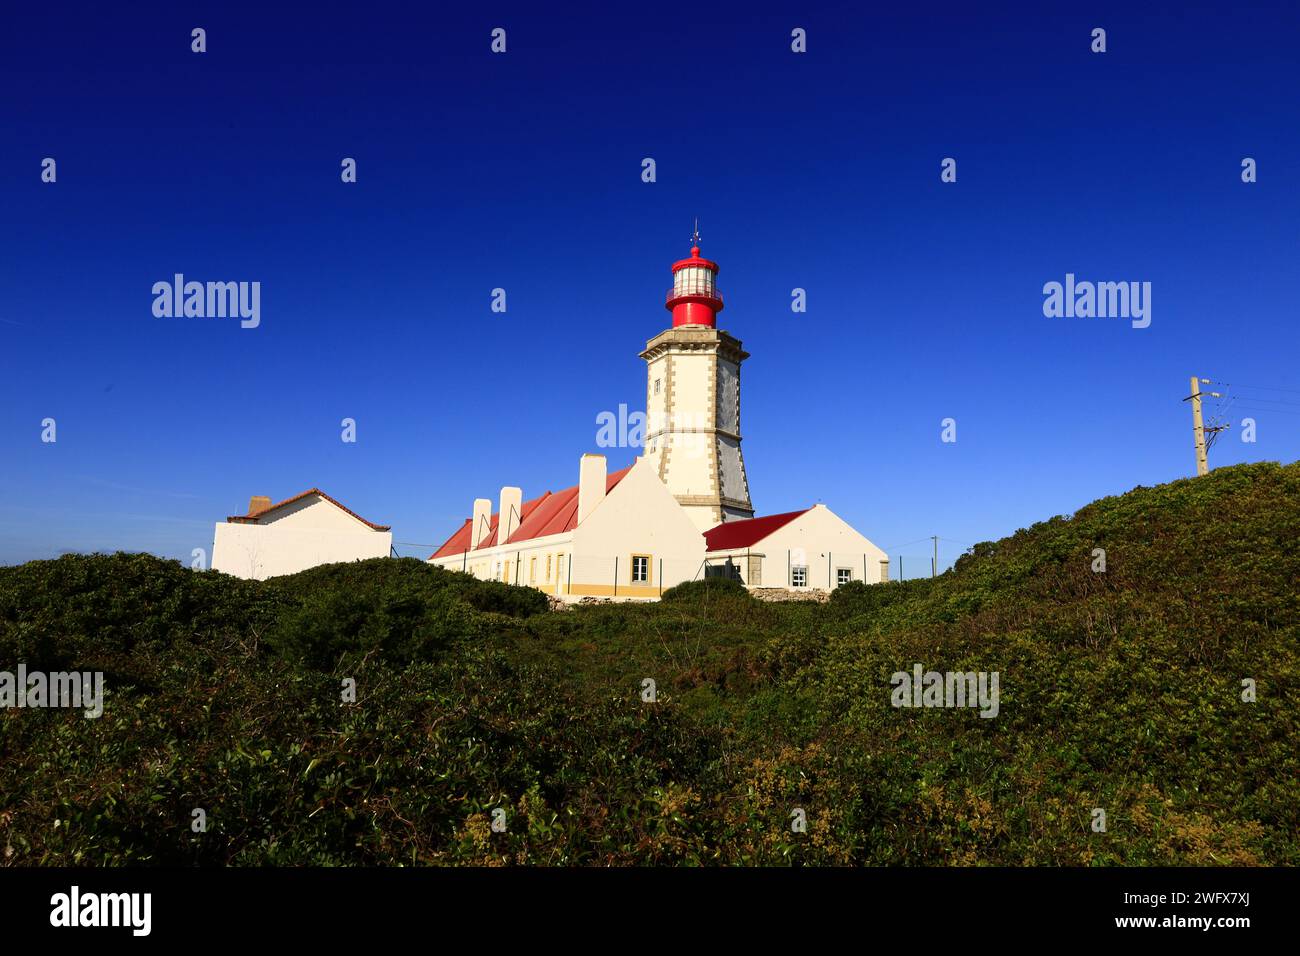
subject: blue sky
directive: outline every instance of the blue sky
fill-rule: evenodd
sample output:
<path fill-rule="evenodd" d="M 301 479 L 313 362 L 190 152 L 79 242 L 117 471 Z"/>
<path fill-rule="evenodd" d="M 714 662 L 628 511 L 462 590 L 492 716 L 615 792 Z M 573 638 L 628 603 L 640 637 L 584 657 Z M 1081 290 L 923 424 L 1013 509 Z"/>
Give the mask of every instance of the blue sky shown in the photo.
<path fill-rule="evenodd" d="M 1300 285 L 1297 5 L 1117 4 L 929 5 L 909 13 L 843 5 L 576 6 L 552 17 L 525 6 L 321 5 L 308 14 L 226 3 L 6 10 L 0 50 L 0 563 L 79 551 L 143 550 L 187 560 L 254 493 L 280 499 L 317 485 L 371 520 L 392 524 L 402 554 L 426 554 L 469 513 L 472 499 L 518 483 L 527 497 L 575 483 L 579 454 L 595 450 L 598 413 L 644 405 L 643 343 L 670 323 L 662 299 L 696 217 L 728 303 L 720 324 L 745 342 L 742 422 L 751 492 L 759 514 L 825 503 L 889 552 L 923 562 L 931 533 L 944 537 L 941 559 L 1100 497 L 1189 475 L 1194 467 L 1187 389 L 1191 373 L 1238 385 L 1228 419 L 1256 418 L 1257 442 L 1221 435 L 1210 464 L 1300 458 L 1295 289 Z M 260 281 L 261 326 L 249 330 L 230 319 L 155 318 L 151 286 L 180 272 L 192 279 Z M 1082 280 L 1151 282 L 1151 327 L 1116 319 L 1044 318 L 1042 286 L 1071 272 Z M 340 182 L 341 158 L 357 158 L 358 183 Z M 1242 157 L 1258 160 L 1258 183 L 1241 183 Z M 492 28 L 506 28 L 508 53 L 489 52 Z M 207 29 L 208 53 L 189 51 L 194 26 Z M 790 52 L 792 28 L 807 29 L 808 53 Z M 1107 53 L 1089 52 L 1093 27 L 1107 29 Z M 940 183 L 942 158 L 957 159 L 957 183 Z M 57 183 L 40 182 L 42 158 L 57 159 Z M 808 312 L 790 312 L 793 287 L 807 289 Z M 941 419 L 957 420 L 957 442 L 940 442 Z M 340 441 L 342 418 L 357 420 L 357 443 Z M 507 313 L 489 310 L 495 287 L 507 289 Z M 657 182 L 641 182 L 642 158 L 656 159 Z M 41 442 L 42 419 L 57 421 L 57 443 Z"/>

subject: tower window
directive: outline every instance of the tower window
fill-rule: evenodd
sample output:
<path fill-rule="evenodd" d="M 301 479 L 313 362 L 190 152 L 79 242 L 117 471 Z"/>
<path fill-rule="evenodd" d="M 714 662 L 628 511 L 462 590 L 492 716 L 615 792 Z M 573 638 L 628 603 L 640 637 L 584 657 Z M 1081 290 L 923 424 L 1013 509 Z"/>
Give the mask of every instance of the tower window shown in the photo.
<path fill-rule="evenodd" d="M 654 394 L 656 395 L 660 394 L 661 388 L 661 379 L 657 378 L 654 381 Z"/>

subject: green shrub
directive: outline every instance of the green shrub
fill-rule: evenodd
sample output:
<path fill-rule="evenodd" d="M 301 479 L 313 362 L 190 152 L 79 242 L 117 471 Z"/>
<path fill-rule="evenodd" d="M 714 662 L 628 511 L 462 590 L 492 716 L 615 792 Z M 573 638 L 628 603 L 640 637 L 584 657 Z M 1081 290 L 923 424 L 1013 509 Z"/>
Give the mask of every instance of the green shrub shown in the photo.
<path fill-rule="evenodd" d="M 493 581 L 484 581 L 462 572 L 447 570 L 413 558 L 377 558 L 361 561 L 318 566 L 299 573 L 271 579 L 266 585 L 289 595 L 303 595 L 323 590 L 358 592 L 379 596 L 407 598 L 426 597 L 446 592 L 458 598 L 477 610 L 523 617 L 546 612 L 549 605 L 544 594 L 533 588 L 519 587 Z"/>
<path fill-rule="evenodd" d="M 749 598 L 748 592 L 743 583 L 732 578 L 722 577 L 711 577 L 685 582 L 669 588 L 662 593 L 661 600 L 669 602 L 696 602 L 724 597 L 737 598 Z"/>
<path fill-rule="evenodd" d="M 914 579 L 903 581 L 895 581 L 878 584 L 869 584 L 859 581 L 853 581 L 835 588 L 831 593 L 829 602 L 829 612 L 833 617 L 844 618 L 873 614 L 885 608 L 906 603 L 929 591 L 931 586 L 931 579 Z"/>
<path fill-rule="evenodd" d="M 722 865 L 1300 865 L 1300 465 L 1258 464 L 1107 498 L 975 549 L 954 572 L 932 579 L 838 589 L 827 604 L 757 602 L 737 582 L 711 578 L 671 589 L 660 604 L 599 605 L 546 615 L 544 595 L 401 559 L 326 566 L 259 584 L 138 554 L 75 556 L 0 569 L 0 668 L 105 670 L 108 695 L 99 720 L 68 710 L 0 709 L 0 857 L 6 865 Z M 919 663 L 929 669 L 1000 672 L 1000 713 L 892 707 L 890 675 Z M 1090 808 L 1109 808 L 1106 840 L 1090 832 Z M 792 806 L 807 811 L 808 834 L 790 832 Z M 194 806 L 208 810 L 208 832 L 189 829 Z M 356 681 L 356 703 L 341 698 L 341 678 Z M 1257 701 L 1241 701 L 1244 677 L 1256 682 Z M 491 830 L 493 810 L 507 811 L 506 832 Z M 1095 549 L 1106 549 L 1106 571 L 1094 570 Z"/>

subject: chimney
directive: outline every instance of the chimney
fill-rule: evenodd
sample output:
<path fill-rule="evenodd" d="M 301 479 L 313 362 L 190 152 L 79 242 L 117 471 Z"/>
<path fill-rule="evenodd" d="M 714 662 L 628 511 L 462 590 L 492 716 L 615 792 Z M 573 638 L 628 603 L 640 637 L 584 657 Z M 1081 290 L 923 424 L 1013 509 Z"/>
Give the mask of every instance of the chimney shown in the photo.
<path fill-rule="evenodd" d="M 605 498 L 607 481 L 607 465 L 605 456 L 597 454 L 583 454 L 580 463 L 580 472 L 577 521 L 580 525 L 586 518 L 601 502 Z"/>
<path fill-rule="evenodd" d="M 473 505 L 470 545 L 471 549 L 477 546 L 490 532 L 491 503 L 489 499 L 483 498 L 476 498 Z"/>
<path fill-rule="evenodd" d="M 252 516 L 268 509 L 272 503 L 270 498 L 265 496 L 251 496 L 248 511 L 248 515 Z"/>
<path fill-rule="evenodd" d="M 500 495 L 500 499 L 497 544 L 504 544 L 519 527 L 522 520 L 522 490 L 518 487 L 502 487 Z"/>

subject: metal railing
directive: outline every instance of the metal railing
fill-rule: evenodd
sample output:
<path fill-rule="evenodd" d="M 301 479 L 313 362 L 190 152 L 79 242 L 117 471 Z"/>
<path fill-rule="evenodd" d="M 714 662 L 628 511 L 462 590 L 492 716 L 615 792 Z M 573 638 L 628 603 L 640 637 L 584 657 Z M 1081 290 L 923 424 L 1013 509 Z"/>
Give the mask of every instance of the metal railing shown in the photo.
<path fill-rule="evenodd" d="M 723 301 L 722 293 L 714 287 L 699 283 L 685 283 L 680 288 L 674 287 L 667 292 L 666 303 L 676 298 L 691 296 L 709 298 L 719 302 Z"/>

